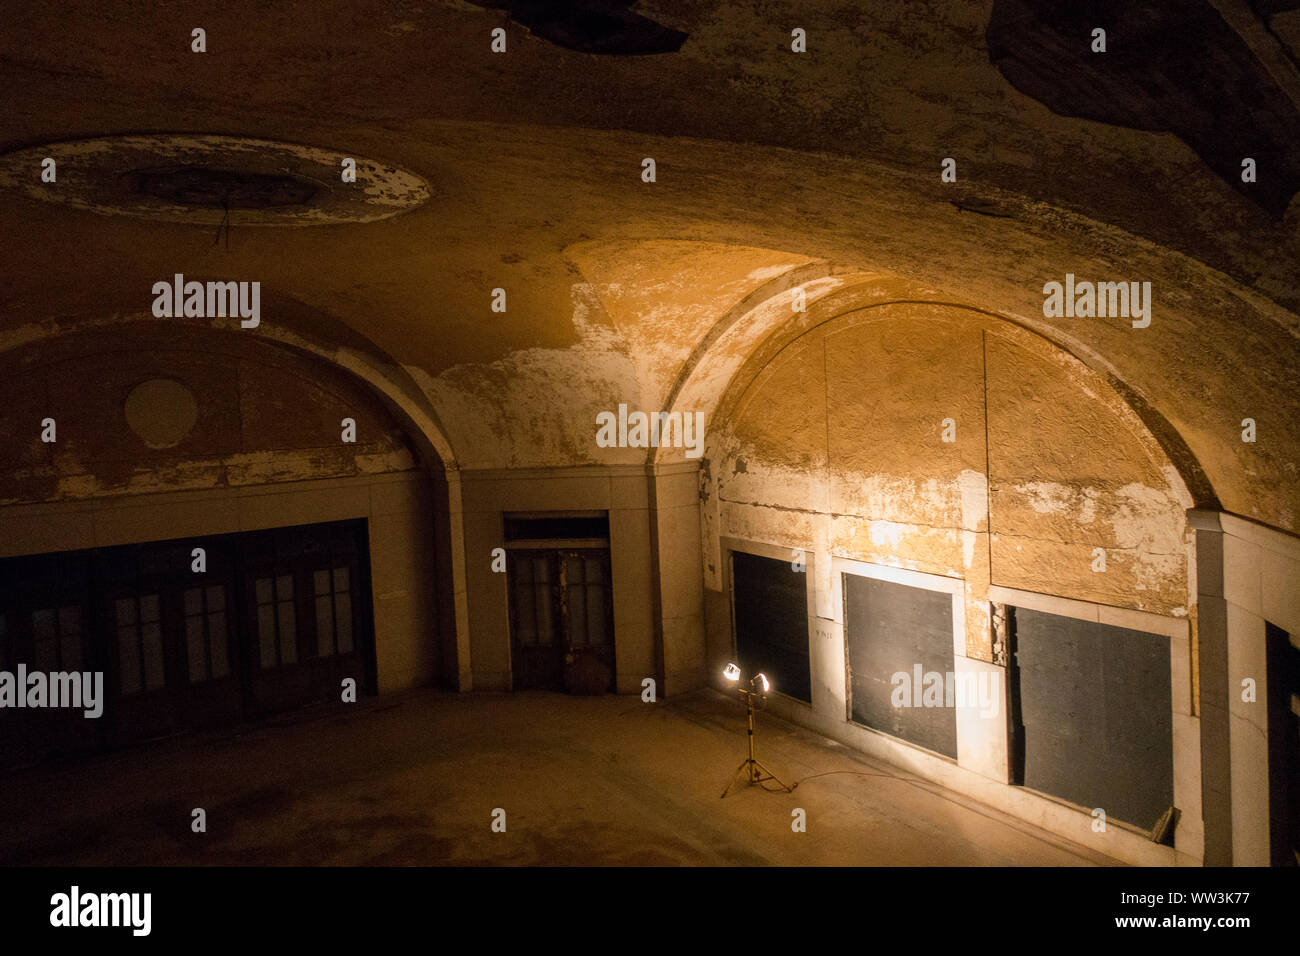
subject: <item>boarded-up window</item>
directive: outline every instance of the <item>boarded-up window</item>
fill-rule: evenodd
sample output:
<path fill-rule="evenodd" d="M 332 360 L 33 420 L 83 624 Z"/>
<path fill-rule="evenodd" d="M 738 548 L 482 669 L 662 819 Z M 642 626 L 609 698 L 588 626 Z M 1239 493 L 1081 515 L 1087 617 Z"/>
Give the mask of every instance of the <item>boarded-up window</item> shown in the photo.
<path fill-rule="evenodd" d="M 957 754 L 954 696 L 947 693 L 954 669 L 952 595 L 945 591 L 937 591 L 851 574 L 844 574 L 845 627 L 850 669 L 851 712 L 853 721 L 955 759 Z"/>
<path fill-rule="evenodd" d="M 1173 802 L 1170 646 L 1169 637 L 1015 607 L 1012 612 L 1014 659 L 1012 679 L 1013 720 L 1016 745 L 1017 783 L 1090 809 L 1101 808 L 1109 819 L 1120 820 L 1150 831 Z"/>
<path fill-rule="evenodd" d="M 806 573 L 794 571 L 790 562 L 765 558 L 733 551 L 734 605 L 738 663 L 747 680 L 757 673 L 764 673 L 772 682 L 776 691 L 811 704 L 811 687 L 806 590 Z"/>

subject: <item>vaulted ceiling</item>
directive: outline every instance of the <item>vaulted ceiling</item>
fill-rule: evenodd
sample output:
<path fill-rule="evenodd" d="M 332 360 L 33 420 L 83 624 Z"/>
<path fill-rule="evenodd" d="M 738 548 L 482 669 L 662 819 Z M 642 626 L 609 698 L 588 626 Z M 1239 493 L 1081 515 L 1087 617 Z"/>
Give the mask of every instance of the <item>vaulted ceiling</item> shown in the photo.
<path fill-rule="evenodd" d="M 586 0 L 566 6 L 516 0 L 321 0 L 308 6 L 265 2 L 142 5 L 67 0 L 10 14 L 0 40 L 6 106 L 0 120 L 0 223 L 8 249 L 0 282 L 0 348 L 24 340 L 35 328 L 149 314 L 151 284 L 174 275 L 261 281 L 268 327 L 289 314 L 329 338 L 348 328 L 405 369 L 436 411 L 462 468 L 637 461 L 631 450 L 599 450 L 589 439 L 594 411 L 625 401 L 660 408 L 719 329 L 799 280 L 850 307 L 855 284 L 894 283 L 902 295 L 974 306 L 1038 330 L 1124 384 L 1172 424 L 1205 466 L 1227 508 L 1300 531 L 1300 209 L 1293 195 L 1300 182 L 1300 5 L 1282 0 L 1172 0 L 863 2 L 859 0 Z M 269 223 L 256 212 L 232 209 L 219 242 L 209 208 L 182 222 L 126 210 L 95 185 L 130 171 L 114 148 L 64 151 L 55 185 L 38 182 L 44 143 L 139 134 L 213 134 L 294 144 L 415 175 L 427 183 L 427 201 L 376 221 Z M 1154 301 L 1150 328 L 1115 319 L 1045 319 L 1042 285 L 1069 272 L 1088 279 L 1151 281 Z M 1239 420 L 1253 416 L 1266 440 L 1242 450 Z M 1257 189 L 1234 175 L 1246 155 L 1258 160 Z M 1091 53 L 1091 27 L 1107 28 L 1107 53 Z M 791 53 L 792 29 L 806 30 L 808 53 Z M 957 160 L 957 182 L 939 181 L 944 157 Z M 504 27 L 508 52 L 492 53 L 490 32 Z M 774 331 L 791 313 L 769 308 L 762 320 Z M 491 311 L 493 288 L 507 289 L 507 312 Z M 206 53 L 190 52 L 193 28 L 206 31 Z M 656 182 L 642 182 L 643 158 L 656 159 Z M 80 187 L 92 199 L 77 206 L 65 200 Z M 328 181 L 330 194 L 364 187 Z"/>

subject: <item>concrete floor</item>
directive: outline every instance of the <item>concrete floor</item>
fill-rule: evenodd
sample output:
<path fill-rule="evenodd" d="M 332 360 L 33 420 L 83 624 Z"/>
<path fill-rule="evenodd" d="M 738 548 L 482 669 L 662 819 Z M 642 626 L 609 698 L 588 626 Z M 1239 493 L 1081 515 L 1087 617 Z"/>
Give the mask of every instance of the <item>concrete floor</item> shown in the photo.
<path fill-rule="evenodd" d="M 542 693 L 459 695 L 422 691 L 349 705 L 347 712 L 303 716 L 225 736 L 177 738 L 63 769 L 37 768 L 13 774 L 0 789 L 0 863 L 126 865 L 161 864 L 245 864 L 908 865 L 1089 865 L 1114 861 L 887 766 L 872 764 L 836 743 L 762 713 L 758 719 L 759 757 L 787 781 L 830 770 L 857 771 L 809 779 L 791 795 L 740 788 L 721 801 L 719 794 L 745 752 L 743 708 L 732 698 L 707 690 L 650 705 L 635 697 L 582 698 Z M 207 810 L 207 833 L 191 833 L 191 809 Z M 806 810 L 807 833 L 791 832 L 792 809 Z M 493 809 L 506 810 L 506 833 L 490 831 Z"/>

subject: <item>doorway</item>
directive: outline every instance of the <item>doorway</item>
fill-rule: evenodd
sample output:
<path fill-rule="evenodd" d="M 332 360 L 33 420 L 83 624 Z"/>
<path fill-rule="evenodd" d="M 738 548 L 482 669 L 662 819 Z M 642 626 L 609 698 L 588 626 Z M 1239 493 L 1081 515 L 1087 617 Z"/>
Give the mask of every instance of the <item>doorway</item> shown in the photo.
<path fill-rule="evenodd" d="M 609 549 L 529 547 L 508 550 L 508 573 L 513 681 L 514 690 L 548 690 L 590 694 L 614 692 L 615 681 L 612 602 Z"/>
<path fill-rule="evenodd" d="M 103 674 L 103 717 L 89 721 L 76 711 L 5 711 L 0 720 L 0 766 L 93 751 L 188 730 L 206 729 L 339 698 L 342 679 L 354 678 L 358 694 L 374 694 L 375 676 L 366 521 L 357 520 L 0 560 L 0 671 L 20 664 L 40 672 L 88 671 Z M 194 565 L 202 549 L 202 571 Z"/>
<path fill-rule="evenodd" d="M 1271 622 L 1266 622 L 1267 723 L 1270 835 L 1270 865 L 1293 867 L 1300 866 L 1300 648 L 1289 633 Z"/>

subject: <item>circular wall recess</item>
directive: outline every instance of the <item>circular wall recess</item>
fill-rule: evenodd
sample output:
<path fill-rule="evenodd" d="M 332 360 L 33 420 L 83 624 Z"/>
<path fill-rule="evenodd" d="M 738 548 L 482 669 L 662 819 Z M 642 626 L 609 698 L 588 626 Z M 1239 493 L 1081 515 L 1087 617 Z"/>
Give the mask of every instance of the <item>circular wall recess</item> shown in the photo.
<path fill-rule="evenodd" d="M 172 134 L 115 136 L 48 144 L 0 155 L 0 190 L 14 190 L 36 199 L 57 202 L 104 215 L 127 215 L 162 221 L 214 226 L 231 214 L 234 225 L 300 226 L 381 220 L 420 205 L 430 198 L 429 185 L 417 175 L 349 153 L 274 141 L 215 135 Z M 41 181 L 44 159 L 54 159 L 55 182 Z M 343 182 L 344 159 L 354 160 L 356 182 Z"/>
<path fill-rule="evenodd" d="M 126 399 L 124 409 L 127 424 L 152 450 L 174 447 L 190 434 L 197 420 L 198 411 L 195 397 L 188 387 L 174 379 L 150 379 L 135 386 Z"/>

